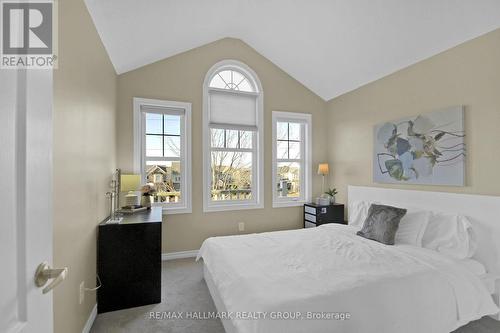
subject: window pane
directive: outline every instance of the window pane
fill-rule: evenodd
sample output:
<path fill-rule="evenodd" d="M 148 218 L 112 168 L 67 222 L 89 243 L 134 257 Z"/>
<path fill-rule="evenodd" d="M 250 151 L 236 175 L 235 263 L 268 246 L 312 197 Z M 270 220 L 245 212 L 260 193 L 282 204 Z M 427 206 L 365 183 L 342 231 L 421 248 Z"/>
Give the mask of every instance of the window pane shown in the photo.
<path fill-rule="evenodd" d="M 226 147 L 229 148 L 238 148 L 238 131 L 236 130 L 226 130 Z"/>
<path fill-rule="evenodd" d="M 293 140 L 300 141 L 301 139 L 301 124 L 299 123 L 289 123 L 289 140 Z"/>
<path fill-rule="evenodd" d="M 300 159 L 301 155 L 300 150 L 300 142 L 294 142 L 290 141 L 289 144 L 289 159 Z"/>
<path fill-rule="evenodd" d="M 219 75 L 217 75 L 213 77 L 212 81 L 211 81 L 209 86 L 215 88 L 217 88 L 224 89 L 226 85 L 223 80 Z"/>
<path fill-rule="evenodd" d="M 238 85 L 243 82 L 246 78 L 240 73 L 235 71 L 232 71 L 232 76 L 233 74 L 232 80 L 235 85 L 236 90 L 240 90 L 239 89 Z"/>
<path fill-rule="evenodd" d="M 158 135 L 146 135 L 146 156 L 154 157 L 161 156 L 163 155 L 162 148 L 162 136 Z"/>
<path fill-rule="evenodd" d="M 210 129 L 211 133 L 211 147 L 219 148 L 223 148 L 224 146 L 224 136 L 225 130 L 223 129 Z"/>
<path fill-rule="evenodd" d="M 178 136 L 165 136 L 164 139 L 164 155 L 162 156 L 169 157 L 180 157 L 180 137 Z"/>
<path fill-rule="evenodd" d="M 179 202 L 181 199 L 181 182 L 182 182 L 180 161 L 146 161 L 146 165 L 145 169 L 147 182 L 153 184 L 155 189 L 154 200 L 156 202 Z"/>
<path fill-rule="evenodd" d="M 231 89 L 230 85 L 231 83 L 231 71 L 227 70 L 219 72 L 219 76 L 221 77 L 224 82 L 225 86 L 224 88 L 227 89 Z"/>
<path fill-rule="evenodd" d="M 276 188 L 278 197 L 300 197 L 300 164 L 295 162 L 290 163 L 280 162 L 277 165 L 277 181 Z"/>
<path fill-rule="evenodd" d="M 164 115 L 164 134 L 173 135 L 180 135 L 181 116 L 175 115 Z"/>
<path fill-rule="evenodd" d="M 240 131 L 240 148 L 245 149 L 250 149 L 252 148 L 252 144 L 253 132 L 249 131 Z"/>
<path fill-rule="evenodd" d="M 251 188 L 252 180 L 252 152 L 236 152 L 218 151 L 211 153 L 211 171 L 212 175 L 211 188 L 211 198 L 213 201 L 236 200 L 247 200 L 252 198 Z"/>
<path fill-rule="evenodd" d="M 288 159 L 288 141 L 277 141 L 277 159 Z"/>
<path fill-rule="evenodd" d="M 254 92 L 254 89 L 248 80 L 248 79 L 245 78 L 238 86 L 238 90 L 248 92 Z"/>
<path fill-rule="evenodd" d="M 149 134 L 162 134 L 162 115 L 160 114 L 151 113 L 147 113 L 145 114 L 146 120 L 146 133 Z"/>
<path fill-rule="evenodd" d="M 277 140 L 288 140 L 288 123 L 282 122 L 277 122 Z"/>

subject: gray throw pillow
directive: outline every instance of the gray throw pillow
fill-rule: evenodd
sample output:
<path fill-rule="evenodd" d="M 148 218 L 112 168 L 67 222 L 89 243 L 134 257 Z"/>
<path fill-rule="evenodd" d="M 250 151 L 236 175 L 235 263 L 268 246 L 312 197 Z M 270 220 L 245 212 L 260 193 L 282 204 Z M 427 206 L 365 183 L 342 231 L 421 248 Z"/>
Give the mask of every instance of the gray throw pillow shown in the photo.
<path fill-rule="evenodd" d="M 397 232 L 401 218 L 406 214 L 407 210 L 405 209 L 383 205 L 372 204 L 369 208 L 367 217 L 361 230 L 356 233 L 358 235 L 368 239 L 374 240 L 387 245 L 394 245 L 396 232 Z"/>

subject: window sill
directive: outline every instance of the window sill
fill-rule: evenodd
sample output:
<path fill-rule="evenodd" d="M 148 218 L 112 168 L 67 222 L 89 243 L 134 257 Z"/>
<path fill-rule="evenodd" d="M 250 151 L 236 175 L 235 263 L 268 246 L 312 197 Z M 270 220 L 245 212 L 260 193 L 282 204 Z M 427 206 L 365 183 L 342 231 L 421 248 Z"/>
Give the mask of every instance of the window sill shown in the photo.
<path fill-rule="evenodd" d="M 242 204 L 220 205 L 215 205 L 205 206 L 204 208 L 204 212 L 212 212 L 227 211 L 242 210 L 259 209 L 263 209 L 265 205 L 261 204 L 257 204 L 253 203 L 254 204 Z"/>
<path fill-rule="evenodd" d="M 168 207 L 161 204 L 156 203 L 152 203 L 152 207 L 161 207 L 162 209 L 162 214 L 164 215 L 183 214 L 192 213 L 192 209 L 191 207 L 181 206 Z"/>
<path fill-rule="evenodd" d="M 182 214 L 187 214 L 192 213 L 192 209 L 188 208 L 167 208 L 163 207 L 163 215 L 167 215 Z"/>
<path fill-rule="evenodd" d="M 293 207 L 297 207 L 302 206 L 307 202 L 303 200 L 299 200 L 301 201 L 274 201 L 272 207 L 275 208 Z"/>

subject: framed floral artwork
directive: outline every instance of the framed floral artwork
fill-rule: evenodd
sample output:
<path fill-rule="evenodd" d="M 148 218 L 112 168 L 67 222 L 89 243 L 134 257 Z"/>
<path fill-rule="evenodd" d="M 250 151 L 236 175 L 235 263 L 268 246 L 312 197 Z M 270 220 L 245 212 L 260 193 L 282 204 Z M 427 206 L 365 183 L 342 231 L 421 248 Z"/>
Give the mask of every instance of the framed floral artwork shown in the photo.
<path fill-rule="evenodd" d="M 374 182 L 385 183 L 415 184 L 465 186 L 465 165 L 466 151 L 464 121 L 464 109 L 462 105 L 448 109 L 382 123 L 375 126 L 374 131 L 373 176 Z"/>

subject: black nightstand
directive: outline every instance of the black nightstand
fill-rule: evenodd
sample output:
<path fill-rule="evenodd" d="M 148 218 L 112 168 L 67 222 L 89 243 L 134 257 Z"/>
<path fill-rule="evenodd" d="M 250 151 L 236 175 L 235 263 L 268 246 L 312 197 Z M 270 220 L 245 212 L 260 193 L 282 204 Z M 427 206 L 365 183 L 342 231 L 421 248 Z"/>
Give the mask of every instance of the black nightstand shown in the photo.
<path fill-rule="evenodd" d="M 325 205 L 318 205 L 314 203 L 308 203 L 304 205 L 304 228 L 315 227 L 322 224 L 329 223 L 335 223 L 346 224 L 344 220 L 344 204 L 336 204 L 324 206 Z"/>

